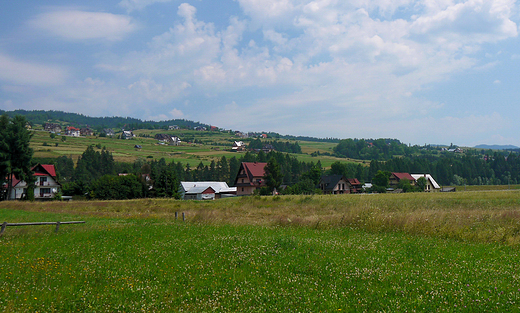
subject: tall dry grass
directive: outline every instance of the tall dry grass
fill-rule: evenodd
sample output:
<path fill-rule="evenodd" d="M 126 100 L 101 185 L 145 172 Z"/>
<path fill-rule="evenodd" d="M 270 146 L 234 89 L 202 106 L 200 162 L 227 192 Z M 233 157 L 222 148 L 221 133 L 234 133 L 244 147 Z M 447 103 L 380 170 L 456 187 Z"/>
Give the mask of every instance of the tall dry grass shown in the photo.
<path fill-rule="evenodd" d="M 520 191 L 486 191 L 488 192 L 390 194 L 368 195 L 332 195 L 310 196 L 241 197 L 214 201 L 182 201 L 167 199 L 147 199 L 124 201 L 32 202 L 3 202 L 2 207 L 10 209 L 103 217 L 138 218 L 158 218 L 171 222 L 178 211 L 178 219 L 182 218 L 181 212 L 186 214 L 186 223 L 277 226 L 292 227 L 335 228 L 348 227 L 374 232 L 402 232 L 411 234 L 480 242 L 498 242 L 514 245 L 520 244 Z"/>

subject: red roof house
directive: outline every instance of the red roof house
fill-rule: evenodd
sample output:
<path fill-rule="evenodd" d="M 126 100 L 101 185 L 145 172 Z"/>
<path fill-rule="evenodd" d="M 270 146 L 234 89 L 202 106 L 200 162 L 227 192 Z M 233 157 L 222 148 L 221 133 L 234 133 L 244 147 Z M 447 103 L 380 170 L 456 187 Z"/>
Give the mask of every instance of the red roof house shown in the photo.
<path fill-rule="evenodd" d="M 60 191 L 61 187 L 58 181 L 54 165 L 50 164 L 38 164 L 32 168 L 33 176 L 35 176 L 36 180 L 34 188 L 34 196 L 36 200 L 52 199 Z M 26 182 L 13 177 L 11 184 L 12 187 L 9 196 L 8 194 L 8 199 L 12 200 L 16 199 L 20 199 L 27 194 L 27 190 L 28 186 Z"/>
<path fill-rule="evenodd" d="M 245 195 L 249 195 L 253 194 L 255 190 L 264 186 L 265 186 L 265 182 L 264 178 L 265 174 L 265 167 L 268 163 L 254 162 L 242 162 L 237 176 L 235 180 L 235 185 L 237 188 L 237 196 Z"/>
<path fill-rule="evenodd" d="M 409 180 L 411 185 L 415 185 L 415 179 L 408 173 L 394 173 L 396 172 L 392 173 L 389 179 L 389 185 L 392 187 L 394 187 L 398 185 L 401 180 Z"/>

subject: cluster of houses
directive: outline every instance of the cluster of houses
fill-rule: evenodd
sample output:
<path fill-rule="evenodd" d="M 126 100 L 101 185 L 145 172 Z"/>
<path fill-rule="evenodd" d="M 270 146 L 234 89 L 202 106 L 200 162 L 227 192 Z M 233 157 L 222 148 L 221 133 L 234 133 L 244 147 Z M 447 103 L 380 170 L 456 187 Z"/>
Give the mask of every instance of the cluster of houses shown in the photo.
<path fill-rule="evenodd" d="M 210 181 L 204 182 L 180 182 L 179 191 L 182 199 L 189 200 L 210 200 L 228 197 L 252 195 L 259 188 L 266 186 L 264 176 L 267 163 L 259 162 L 242 162 L 234 182 L 235 187 L 229 187 L 227 183 Z M 56 171 L 54 165 L 42 164 L 38 164 L 32 168 L 36 181 L 34 188 L 34 199 L 39 200 L 53 199 L 60 192 L 61 186 L 57 179 Z M 364 185 L 355 178 L 347 178 L 342 175 L 323 175 L 320 180 L 319 187 L 324 194 L 354 194 L 364 192 L 369 185 Z M 398 191 L 398 186 L 402 180 L 407 180 L 412 186 L 416 185 L 418 180 L 423 177 L 426 181 L 425 192 L 451 191 L 453 190 L 442 190 L 432 176 L 427 174 L 391 173 L 388 191 Z M 28 186 L 26 182 L 14 177 L 8 181 L 10 188 L 6 184 L 3 190 L 9 190 L 8 199 L 20 199 L 27 196 Z"/>
<path fill-rule="evenodd" d="M 88 127 L 78 128 L 77 128 L 73 126 L 68 126 L 64 128 L 63 129 L 61 125 L 54 123 L 45 123 L 44 126 L 44 130 L 53 133 L 60 134 L 58 135 L 63 134 L 67 136 L 77 137 L 84 136 L 92 136 L 94 135 L 94 131 Z M 105 130 L 105 131 L 108 135 L 109 131 L 113 136 L 113 131 L 111 130 Z"/>

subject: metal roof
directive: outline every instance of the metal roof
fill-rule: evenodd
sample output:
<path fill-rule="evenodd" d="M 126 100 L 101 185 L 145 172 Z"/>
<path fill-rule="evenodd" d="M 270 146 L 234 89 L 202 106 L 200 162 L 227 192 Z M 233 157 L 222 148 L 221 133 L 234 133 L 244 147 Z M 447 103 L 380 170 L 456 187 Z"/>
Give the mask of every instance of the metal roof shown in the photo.
<path fill-rule="evenodd" d="M 229 193 L 236 192 L 236 187 L 229 187 L 226 182 L 217 182 L 208 181 L 204 182 L 181 182 L 181 185 L 185 193 L 195 193 L 200 189 L 203 191 L 210 187 L 216 192 L 214 193 Z"/>
<path fill-rule="evenodd" d="M 430 182 L 435 189 L 439 189 L 441 187 L 438 184 L 430 174 L 411 174 L 412 177 L 416 180 L 417 180 L 421 177 L 423 177 L 430 181 Z"/>

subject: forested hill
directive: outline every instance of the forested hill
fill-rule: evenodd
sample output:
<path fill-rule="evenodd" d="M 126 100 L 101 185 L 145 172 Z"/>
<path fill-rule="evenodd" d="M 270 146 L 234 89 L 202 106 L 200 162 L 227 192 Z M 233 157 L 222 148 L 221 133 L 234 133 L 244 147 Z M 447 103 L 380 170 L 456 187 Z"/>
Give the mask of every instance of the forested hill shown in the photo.
<path fill-rule="evenodd" d="M 31 124 L 43 124 L 47 122 L 61 122 L 68 123 L 74 126 L 88 126 L 94 128 L 119 128 L 136 129 L 140 128 L 153 129 L 163 128 L 172 125 L 177 125 L 182 128 L 192 128 L 200 126 L 205 127 L 209 127 L 209 125 L 182 119 L 176 119 L 165 121 L 143 121 L 139 119 L 128 117 L 92 117 L 75 113 L 69 113 L 61 111 L 54 111 L 34 110 L 30 111 L 24 110 L 20 110 L 8 111 L 0 110 L 0 114 L 6 114 L 11 117 L 18 115 L 23 115 Z"/>

